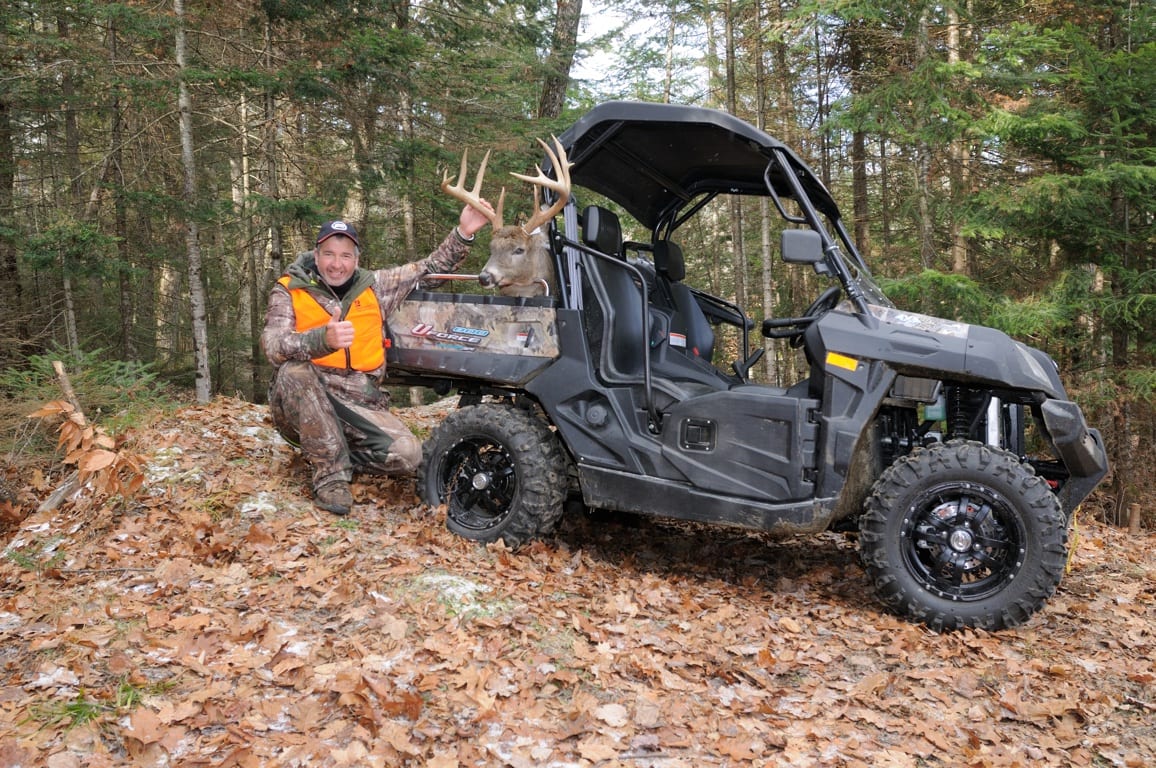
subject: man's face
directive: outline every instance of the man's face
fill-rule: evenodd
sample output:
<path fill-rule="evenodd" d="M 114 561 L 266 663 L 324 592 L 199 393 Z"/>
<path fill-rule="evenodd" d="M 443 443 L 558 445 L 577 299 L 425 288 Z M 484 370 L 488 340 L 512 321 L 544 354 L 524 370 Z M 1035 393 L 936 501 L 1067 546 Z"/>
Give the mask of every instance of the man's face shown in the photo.
<path fill-rule="evenodd" d="M 315 248 L 315 259 L 317 270 L 324 282 L 330 286 L 340 286 L 349 280 L 358 266 L 358 259 L 356 247 L 352 239 L 340 235 L 333 235 L 326 239 Z"/>

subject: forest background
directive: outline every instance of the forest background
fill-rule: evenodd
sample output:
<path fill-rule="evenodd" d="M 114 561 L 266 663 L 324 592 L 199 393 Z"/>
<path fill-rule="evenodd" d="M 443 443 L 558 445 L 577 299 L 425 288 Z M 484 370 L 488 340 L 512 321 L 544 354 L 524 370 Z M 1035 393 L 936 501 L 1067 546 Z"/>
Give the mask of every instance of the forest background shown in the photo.
<path fill-rule="evenodd" d="M 559 132 L 595 103 L 618 98 L 704 105 L 727 110 L 787 142 L 816 168 L 842 205 L 859 246 L 897 305 L 997 327 L 1052 354 L 1090 422 L 1104 431 L 1115 470 L 1095 498 L 1096 514 L 1108 523 L 1155 526 L 1156 414 L 1156 4 L 1146 0 L 776 0 L 578 0 L 494 2 L 483 0 L 249 0 L 186 2 L 17 0 L 0 5 L 0 385 L 4 433 L 52 393 L 51 359 L 64 359 L 92 417 L 113 421 L 129 406 L 172 397 L 205 401 L 220 393 L 262 401 L 269 373 L 257 343 L 268 286 L 326 219 L 340 216 L 357 223 L 370 267 L 398 264 L 424 255 L 450 230 L 458 205 L 437 189 L 444 170 L 455 171 L 462 151 L 494 149 L 490 178 L 528 169 L 540 156 L 534 138 Z M 746 204 L 721 207 L 694 229 L 680 230 L 691 281 L 738 301 L 754 319 L 795 314 L 819 292 L 814 284 L 781 274 L 767 243 L 768 212 Z M 771 347 L 755 378 L 774 381 L 792 375 L 791 350 Z M 513 189 L 506 208 L 529 208 L 530 196 Z M 471 259 L 485 258 L 484 234 Z"/>

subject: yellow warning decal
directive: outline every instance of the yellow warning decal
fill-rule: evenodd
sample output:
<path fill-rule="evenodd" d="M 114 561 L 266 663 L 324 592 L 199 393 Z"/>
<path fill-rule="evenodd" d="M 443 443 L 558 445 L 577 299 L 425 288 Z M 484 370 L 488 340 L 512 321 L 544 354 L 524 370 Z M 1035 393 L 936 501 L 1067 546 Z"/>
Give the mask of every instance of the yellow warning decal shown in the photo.
<path fill-rule="evenodd" d="M 856 371 L 859 362 L 854 358 L 833 352 L 828 352 L 826 358 L 827 365 L 842 368 L 851 371 Z"/>

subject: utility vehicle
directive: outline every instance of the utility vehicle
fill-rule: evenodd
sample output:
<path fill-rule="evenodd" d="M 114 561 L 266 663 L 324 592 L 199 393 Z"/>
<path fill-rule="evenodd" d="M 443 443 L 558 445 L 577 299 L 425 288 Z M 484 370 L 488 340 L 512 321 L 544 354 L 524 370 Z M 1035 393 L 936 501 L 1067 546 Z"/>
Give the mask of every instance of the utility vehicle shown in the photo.
<path fill-rule="evenodd" d="M 469 539 L 518 545 L 551 532 L 572 497 L 588 507 L 740 527 L 786 536 L 848 527 L 857 530 L 862 563 L 883 606 L 936 630 L 977 627 L 993 630 L 1023 623 L 1052 596 L 1064 572 L 1071 515 L 1108 471 L 1103 440 L 1067 395 L 1052 358 L 994 329 L 901 310 L 884 296 L 845 227 L 835 201 L 815 173 L 789 147 L 728 113 L 687 106 L 612 101 L 596 107 L 563 133 L 538 170 L 550 220 L 543 224 L 558 292 L 539 297 L 415 292 L 391 321 L 390 380 L 460 393 L 459 406 L 428 436 L 418 485 L 425 502 L 446 508 L 448 528 Z M 678 231 L 718 197 L 766 196 L 785 222 L 779 254 L 784 263 L 813 270 L 827 286 L 801 316 L 763 319 L 761 333 L 802 349 L 809 373 L 787 388 L 752 382 L 749 373 L 763 351 L 748 336 L 757 327 L 740 306 L 687 284 Z M 737 360 L 721 361 L 719 338 L 727 325 L 742 344 Z M 638 238 L 623 243 L 623 221 Z M 582 206 L 584 195 L 609 204 Z"/>

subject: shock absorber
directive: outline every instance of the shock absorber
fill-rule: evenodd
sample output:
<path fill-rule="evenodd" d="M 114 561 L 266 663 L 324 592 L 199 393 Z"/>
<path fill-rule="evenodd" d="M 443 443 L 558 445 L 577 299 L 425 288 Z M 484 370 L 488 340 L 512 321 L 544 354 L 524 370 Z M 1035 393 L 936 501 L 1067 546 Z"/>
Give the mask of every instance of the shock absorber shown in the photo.
<path fill-rule="evenodd" d="M 948 428 L 949 438 L 960 438 L 967 439 L 970 435 L 970 427 L 971 421 L 968 414 L 967 401 L 963 387 L 956 386 L 949 389 L 949 402 L 950 422 Z"/>

